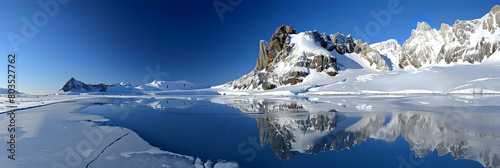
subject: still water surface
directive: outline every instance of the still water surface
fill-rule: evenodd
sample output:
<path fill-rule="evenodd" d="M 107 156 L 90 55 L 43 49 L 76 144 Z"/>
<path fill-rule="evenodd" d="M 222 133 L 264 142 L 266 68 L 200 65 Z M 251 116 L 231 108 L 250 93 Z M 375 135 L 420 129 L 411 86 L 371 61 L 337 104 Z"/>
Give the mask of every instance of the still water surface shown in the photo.
<path fill-rule="evenodd" d="M 500 167 L 500 96 L 467 96 L 463 95 L 441 96 L 349 96 L 293 97 L 266 97 L 180 96 L 172 97 L 160 97 L 144 99 L 125 99 L 118 98 L 106 99 L 99 103 L 91 105 L 78 111 L 79 113 L 101 115 L 110 120 L 99 124 L 124 127 L 133 130 L 152 146 L 158 147 L 162 150 L 216 161 L 220 159 L 237 162 L 241 167 Z M 127 111 L 126 115 L 112 111 Z"/>

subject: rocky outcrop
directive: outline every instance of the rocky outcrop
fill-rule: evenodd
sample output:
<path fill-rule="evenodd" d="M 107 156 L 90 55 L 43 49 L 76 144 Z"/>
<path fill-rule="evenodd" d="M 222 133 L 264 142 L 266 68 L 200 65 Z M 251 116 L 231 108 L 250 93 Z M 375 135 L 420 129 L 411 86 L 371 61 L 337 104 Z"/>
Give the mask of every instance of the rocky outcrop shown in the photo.
<path fill-rule="evenodd" d="M 350 53 L 354 52 L 354 47 L 355 49 L 356 45 L 354 42 L 354 40 L 350 35 L 346 36 L 342 35 L 338 32 L 336 34 L 332 35 L 330 35 L 330 39 L 331 39 L 333 44 L 335 44 L 335 50 L 340 54 Z"/>
<path fill-rule="evenodd" d="M 491 33 L 495 33 L 496 28 L 498 28 L 500 24 L 500 7 L 499 5 L 495 5 L 487 15 L 487 19 L 483 21 L 483 29 L 484 29 Z"/>
<path fill-rule="evenodd" d="M 276 29 L 274 34 L 272 36 L 268 45 L 269 49 L 269 54 L 268 52 L 269 58 L 273 59 L 277 57 L 276 56 L 282 52 L 284 47 L 285 43 L 287 43 L 288 35 L 291 34 L 296 34 L 296 30 L 289 26 L 281 26 Z"/>
<path fill-rule="evenodd" d="M 329 38 L 335 46 L 329 49 L 331 50 L 335 49 L 336 52 L 340 54 L 347 54 L 356 53 L 361 58 L 367 61 L 371 67 L 378 70 L 383 72 L 392 70 L 384 60 L 379 52 L 379 51 L 373 49 L 366 43 L 362 43 L 361 39 L 356 40 L 349 35 L 345 36 L 339 33 L 335 34 L 329 36 Z"/>
<path fill-rule="evenodd" d="M 283 72 L 275 72 L 277 71 L 281 71 L 281 69 L 276 69 L 279 63 L 284 62 L 291 64 L 296 64 L 296 67 L 303 67 L 307 65 L 305 60 L 301 60 L 297 62 L 292 61 L 288 61 L 287 57 L 291 56 L 292 51 L 294 45 L 290 43 L 289 34 L 296 34 L 296 30 L 289 26 L 281 26 L 276 29 L 274 34 L 272 36 L 268 45 L 268 55 L 267 64 L 265 72 L 262 76 L 262 84 L 261 86 L 263 90 L 273 89 L 279 86 L 292 84 L 293 85 L 302 82 L 303 78 L 308 75 L 302 71 L 296 71 L 292 70 Z"/>
<path fill-rule="evenodd" d="M 366 43 L 362 43 L 361 39 L 356 41 L 354 51 L 362 58 L 368 61 L 369 65 L 374 68 L 381 71 L 388 71 L 392 70 L 392 68 L 388 66 L 387 62 L 383 59 L 381 55 L 378 51 L 373 49 Z"/>
<path fill-rule="evenodd" d="M 240 89 L 238 90 L 245 89 L 250 89 L 248 88 L 254 89 L 260 86 L 263 82 L 262 75 L 264 74 L 254 69 L 250 73 L 245 75 L 241 77 L 237 80 L 230 82 L 232 89 Z"/>
<path fill-rule="evenodd" d="M 391 70 L 383 60 L 380 54 L 376 50 L 372 50 L 366 43 L 362 44 L 360 40 L 356 41 L 349 35 L 345 36 L 339 33 L 328 36 L 324 33 L 319 33 L 316 31 L 306 31 L 296 35 L 296 30 L 289 26 L 280 26 L 275 31 L 268 43 L 262 40 L 259 43 L 259 53 L 254 70 L 238 79 L 231 82 L 231 89 L 259 89 L 268 90 L 287 85 L 294 85 L 300 83 L 313 71 L 326 74 L 330 76 L 335 76 L 338 74 L 337 59 L 331 52 L 336 52 L 343 54 L 355 53 L 368 61 L 371 66 L 381 71 L 386 71 Z"/>
<path fill-rule="evenodd" d="M 289 26 L 280 26 L 275 31 L 268 43 L 262 40 L 259 42 L 259 55 L 257 59 L 255 68 L 248 74 L 243 76 L 239 79 L 232 82 L 230 86 L 234 89 L 262 89 L 267 90 L 286 85 L 294 85 L 302 82 L 309 73 L 309 66 L 312 65 L 313 69 L 319 72 L 324 72 L 332 76 L 337 75 L 336 59 L 330 54 L 316 54 L 312 52 L 308 52 L 294 51 L 297 44 L 290 42 L 290 35 L 296 34 L 296 30 Z M 285 69 L 281 69 L 284 67 L 288 67 Z M 326 43 L 326 42 L 323 38 L 323 42 Z"/>
<path fill-rule="evenodd" d="M 262 40 L 261 39 L 259 46 L 259 55 L 257 60 L 256 65 L 254 69 L 258 71 L 260 71 L 266 68 L 268 63 L 269 57 L 268 43 L 266 41 Z"/>

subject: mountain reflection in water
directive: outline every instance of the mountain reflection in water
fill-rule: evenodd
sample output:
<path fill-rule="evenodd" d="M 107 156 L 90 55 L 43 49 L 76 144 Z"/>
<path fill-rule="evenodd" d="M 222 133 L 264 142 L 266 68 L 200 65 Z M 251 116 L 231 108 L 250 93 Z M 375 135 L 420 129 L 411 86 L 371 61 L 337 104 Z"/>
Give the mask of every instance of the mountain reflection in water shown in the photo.
<path fill-rule="evenodd" d="M 497 103 L 500 97 L 490 96 L 421 96 L 407 97 L 401 96 L 379 97 L 375 96 L 357 97 L 343 96 L 345 97 L 331 97 L 277 98 L 259 99 L 250 97 L 214 98 L 211 102 L 229 105 L 249 114 L 257 120 L 257 125 L 259 129 L 261 145 L 270 145 L 277 157 L 287 161 L 298 153 L 315 154 L 329 150 L 338 151 L 348 149 L 365 141 L 369 138 L 393 142 L 400 136 L 410 144 L 410 150 L 415 152 L 416 157 L 424 157 L 433 150 L 437 150 L 439 156 L 449 153 L 455 159 L 467 159 L 477 161 L 486 167 L 500 167 L 500 121 L 500 109 Z"/>

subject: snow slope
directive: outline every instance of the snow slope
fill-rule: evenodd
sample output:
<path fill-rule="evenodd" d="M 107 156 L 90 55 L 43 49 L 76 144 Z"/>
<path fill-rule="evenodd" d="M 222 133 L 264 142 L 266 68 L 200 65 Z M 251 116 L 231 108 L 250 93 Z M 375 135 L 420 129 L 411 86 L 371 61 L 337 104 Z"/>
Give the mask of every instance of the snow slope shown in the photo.
<path fill-rule="evenodd" d="M 487 65 L 500 66 L 500 52 L 495 52 L 495 53 L 491 55 L 491 56 L 481 63 L 483 65 Z"/>
<path fill-rule="evenodd" d="M 361 75 L 352 80 L 346 80 L 343 82 L 331 84 L 311 89 L 306 94 L 358 93 L 361 94 L 399 94 L 422 93 L 435 93 L 439 94 L 456 93 L 500 93 L 500 75 L 493 72 L 500 70 L 500 66 L 478 65 L 457 65 L 452 67 L 443 67 L 435 66 L 409 71 L 396 71 L 381 73 L 374 73 Z"/>
<path fill-rule="evenodd" d="M 457 94 L 500 94 L 500 74 L 495 72 L 500 71 L 500 66 L 499 62 L 500 54 L 495 54 L 485 61 L 484 64 L 474 65 L 434 66 L 412 70 L 397 70 L 386 72 L 379 72 L 369 68 L 355 69 L 347 69 L 342 71 L 336 76 L 332 78 L 322 73 L 312 72 L 309 76 L 305 78 L 303 83 L 291 86 L 286 86 L 267 91 L 251 90 L 235 90 L 223 86 L 213 87 L 212 90 L 216 91 L 223 95 L 311 95 L 344 94 Z"/>

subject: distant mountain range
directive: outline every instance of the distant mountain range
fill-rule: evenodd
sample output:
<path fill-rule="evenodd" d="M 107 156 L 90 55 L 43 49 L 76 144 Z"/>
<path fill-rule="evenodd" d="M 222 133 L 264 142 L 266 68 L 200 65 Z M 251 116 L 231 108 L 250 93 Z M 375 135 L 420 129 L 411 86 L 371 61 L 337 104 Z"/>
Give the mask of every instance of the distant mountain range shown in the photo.
<path fill-rule="evenodd" d="M 497 53 L 500 47 L 500 6 L 496 5 L 482 18 L 468 21 L 458 20 L 451 26 L 447 24 L 442 24 L 439 30 L 433 29 L 425 22 L 418 22 L 416 29 L 411 31 L 411 37 L 401 45 L 394 39 L 369 45 L 360 39 L 355 39 L 349 35 L 344 35 L 339 33 L 328 35 L 314 31 L 308 31 L 297 33 L 295 29 L 289 26 L 281 26 L 277 28 L 268 42 L 261 40 L 259 44 L 259 52 L 255 68 L 249 73 L 228 83 L 228 88 L 234 90 L 270 90 L 285 86 L 295 85 L 307 81 L 308 85 L 326 84 L 325 79 L 333 78 L 344 73 L 348 74 L 357 69 L 368 69 L 374 72 L 384 72 L 396 70 L 406 71 L 434 66 L 450 66 L 460 64 L 480 64 Z"/>
<path fill-rule="evenodd" d="M 88 84 L 78 80 L 72 77 L 71 79 L 67 81 L 65 85 L 59 90 L 59 93 L 74 94 L 86 93 L 101 94 L 105 93 L 118 94 L 146 94 L 146 92 L 158 92 L 170 90 L 187 90 L 208 88 L 211 86 L 205 85 L 195 84 L 191 82 L 187 81 L 154 81 L 150 83 L 139 85 L 134 86 L 129 83 L 124 82 L 113 84 Z"/>
<path fill-rule="evenodd" d="M 0 88 L 0 94 L 9 94 L 9 91 L 8 93 L 9 89 L 5 88 Z M 23 94 L 25 93 L 16 90 L 16 94 Z"/>
<path fill-rule="evenodd" d="M 281 26 L 276 29 L 268 42 L 261 40 L 259 44 L 259 51 L 255 66 L 251 72 L 225 84 L 213 87 L 204 91 L 218 92 L 223 95 L 294 95 L 359 94 L 500 94 L 500 74 L 494 73 L 500 70 L 500 17 L 500 6 L 496 5 L 485 15 L 478 19 L 466 21 L 457 20 L 453 25 L 442 24 L 439 30 L 433 29 L 425 22 L 419 22 L 409 38 L 401 45 L 393 39 L 373 44 L 363 43 L 361 39 L 355 39 L 349 35 L 337 33 L 329 35 L 315 31 L 298 32 L 290 26 Z M 59 92 L 64 93 L 93 93 L 148 94 L 145 92 L 160 92 L 170 90 L 185 90 L 209 88 L 209 86 L 196 84 L 186 81 L 156 81 L 146 84 L 134 86 L 126 83 L 112 84 L 87 84 L 72 78 L 64 86 Z"/>

